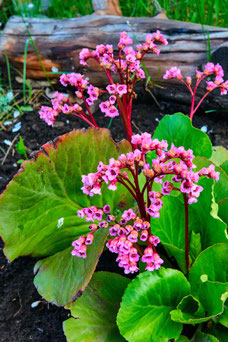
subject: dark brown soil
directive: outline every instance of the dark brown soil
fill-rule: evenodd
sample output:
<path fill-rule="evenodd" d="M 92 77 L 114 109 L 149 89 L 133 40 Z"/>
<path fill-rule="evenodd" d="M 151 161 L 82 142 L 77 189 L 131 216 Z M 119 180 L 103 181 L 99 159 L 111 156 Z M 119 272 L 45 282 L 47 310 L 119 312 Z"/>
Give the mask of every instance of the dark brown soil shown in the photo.
<path fill-rule="evenodd" d="M 69 317 L 68 311 L 50 304 L 41 299 L 33 284 L 33 268 L 36 260 L 24 257 L 16 260 L 10 265 L 5 258 L 1 248 L 0 263 L 0 342 L 27 342 L 31 341 L 44 342 L 62 342 L 66 341 L 62 328 L 62 322 Z M 70 116 L 60 117 L 54 128 L 48 127 L 44 122 L 40 120 L 37 112 L 27 112 L 21 119 L 22 127 L 19 132 L 23 139 L 26 146 L 32 151 L 38 150 L 42 144 L 55 138 L 59 135 L 63 134 L 77 128 L 86 127 L 86 124 Z M 188 113 L 189 107 L 176 103 L 168 104 L 159 99 L 160 108 L 147 96 L 142 95 L 133 107 L 133 129 L 135 133 L 139 131 L 146 131 L 152 133 L 161 119 L 166 114 L 171 114 L 177 112 L 181 112 Z M 208 133 L 213 145 L 221 145 L 227 148 L 228 144 L 227 129 L 228 125 L 223 112 L 206 115 L 203 111 L 194 118 L 193 124 L 197 127 L 207 126 Z M 0 165 L 0 192 L 3 191 L 9 181 L 20 167 L 16 162 L 23 157 L 12 148 L 3 165 Z M 5 138 L 12 141 L 17 133 L 0 130 L 0 164 L 3 159 L 4 155 L 8 148 L 4 143 Z M 117 140 L 124 138 L 124 132 L 119 118 L 113 120 L 111 127 L 113 137 Z M 107 127 L 109 120 L 104 120 L 100 114 L 98 121 L 103 127 Z M 36 301 L 40 301 L 37 307 L 32 308 L 30 305 Z M 105 270 L 104 259 L 101 259 L 102 267 Z"/>

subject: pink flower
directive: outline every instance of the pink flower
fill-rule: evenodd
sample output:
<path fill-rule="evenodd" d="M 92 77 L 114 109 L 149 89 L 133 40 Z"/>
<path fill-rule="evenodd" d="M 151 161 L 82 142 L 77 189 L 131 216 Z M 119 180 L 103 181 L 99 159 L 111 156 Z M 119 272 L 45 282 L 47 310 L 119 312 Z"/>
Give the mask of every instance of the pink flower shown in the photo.
<path fill-rule="evenodd" d="M 109 205 L 105 205 L 103 208 L 104 213 L 110 213 L 111 209 Z"/>
<path fill-rule="evenodd" d="M 111 181 L 108 187 L 109 190 L 115 191 L 117 189 L 116 182 L 117 184 L 117 180 L 115 179 Z"/>
<path fill-rule="evenodd" d="M 205 65 L 204 70 L 204 75 L 208 75 L 214 72 L 214 67 L 215 67 L 213 63 L 209 62 Z"/>
<path fill-rule="evenodd" d="M 48 107 L 42 106 L 40 111 L 39 112 L 40 118 L 45 120 L 44 121 L 48 124 L 48 125 L 53 126 L 54 123 L 56 119 L 56 117 L 59 113 L 59 112 L 54 110 L 54 109 Z"/>
<path fill-rule="evenodd" d="M 91 57 L 91 55 L 88 49 L 89 48 L 83 48 L 79 54 L 80 64 L 84 65 L 88 65 L 86 61 L 87 59 Z"/>
<path fill-rule="evenodd" d="M 119 95 L 122 96 L 122 95 L 127 93 L 127 85 L 123 84 L 118 84 L 116 90 Z"/>
<path fill-rule="evenodd" d="M 114 84 L 110 84 L 112 85 L 108 85 L 106 88 L 109 94 L 116 94 L 116 85 Z"/>
<path fill-rule="evenodd" d="M 207 88 L 207 91 L 211 92 L 212 91 L 216 88 L 218 87 L 214 82 L 210 81 L 206 81 L 207 86 L 206 90 Z"/>
<path fill-rule="evenodd" d="M 217 63 L 214 67 L 214 74 L 217 76 L 223 77 L 224 76 L 224 72 L 222 66 L 218 64 Z"/>
<path fill-rule="evenodd" d="M 196 70 L 196 78 L 199 79 L 203 76 L 203 72 Z"/>
<path fill-rule="evenodd" d="M 105 117 L 109 117 L 113 118 L 120 115 L 119 114 L 119 113 L 117 108 L 113 105 L 112 105 L 106 110 L 105 115 Z"/>
<path fill-rule="evenodd" d="M 105 113 L 109 110 L 110 104 L 107 100 L 106 102 L 102 102 L 99 106 L 102 112 Z"/>
<path fill-rule="evenodd" d="M 132 44 L 133 44 L 133 40 L 129 37 L 126 31 L 122 31 L 124 32 L 120 32 L 120 40 L 118 46 L 119 49 L 121 49 L 125 46 Z"/>
<path fill-rule="evenodd" d="M 171 68 L 167 70 L 165 76 L 164 74 L 163 79 L 174 79 L 172 78 L 182 79 L 181 70 L 176 67 L 171 67 Z"/>

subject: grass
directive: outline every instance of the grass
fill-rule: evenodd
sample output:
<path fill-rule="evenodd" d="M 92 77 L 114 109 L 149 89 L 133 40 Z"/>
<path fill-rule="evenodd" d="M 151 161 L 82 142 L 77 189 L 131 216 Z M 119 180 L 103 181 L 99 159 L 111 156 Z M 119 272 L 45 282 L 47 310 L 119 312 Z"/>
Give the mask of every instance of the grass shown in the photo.
<path fill-rule="evenodd" d="M 224 27 L 228 27 L 228 0 L 146 0 L 119 0 L 122 11 L 124 16 L 153 16 L 159 6 L 166 11 L 168 18 L 177 20 L 188 21 L 205 25 L 211 25 Z M 50 0 L 50 7 L 45 11 L 43 10 L 41 0 L 3 0 L 2 10 L 0 12 L 0 20 L 4 25 L 10 15 L 23 13 L 24 16 L 35 17 L 45 16 L 55 18 L 69 18 L 93 13 L 93 10 L 90 0 Z"/>

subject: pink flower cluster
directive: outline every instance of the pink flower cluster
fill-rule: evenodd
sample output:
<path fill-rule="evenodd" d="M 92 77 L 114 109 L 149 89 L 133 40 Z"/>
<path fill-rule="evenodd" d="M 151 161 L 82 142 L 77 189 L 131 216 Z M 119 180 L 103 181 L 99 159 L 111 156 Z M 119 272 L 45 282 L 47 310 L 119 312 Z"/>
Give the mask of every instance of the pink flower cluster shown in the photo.
<path fill-rule="evenodd" d="M 89 83 L 84 77 L 85 76 L 79 73 L 70 73 L 68 74 L 62 74 L 60 77 L 60 81 L 62 85 L 66 87 L 68 84 L 74 87 L 78 88 L 78 90 L 82 92 L 86 87 Z"/>
<path fill-rule="evenodd" d="M 121 56 L 121 58 L 115 59 L 113 52 L 113 45 L 98 45 L 95 50 L 91 52 L 86 48 L 82 50 L 79 56 L 80 58 L 80 64 L 87 65 L 87 61 L 89 58 L 93 58 L 103 67 L 114 72 L 120 71 L 124 73 L 123 77 L 127 80 L 129 72 L 136 73 L 136 78 L 145 78 L 145 74 L 143 70 L 140 66 L 141 60 L 146 52 L 150 51 L 159 55 L 160 51 L 155 43 L 156 41 L 164 45 L 168 44 L 167 40 L 164 37 L 159 31 L 154 32 L 156 33 L 146 35 L 145 43 L 137 45 L 136 51 L 131 47 L 128 46 L 133 44 L 133 40 L 128 36 L 127 32 L 124 31 L 120 33 L 120 39 L 118 45 L 119 53 L 119 57 L 123 50 L 125 57 Z"/>
<path fill-rule="evenodd" d="M 109 229 L 109 235 L 113 238 L 108 241 L 106 245 L 111 252 L 118 255 L 116 260 L 118 263 L 119 267 L 124 268 L 125 274 L 138 272 L 139 268 L 137 263 L 140 259 L 140 253 L 142 262 L 146 263 L 146 270 L 152 271 L 156 269 L 159 269 L 163 261 L 156 252 L 155 248 L 160 241 L 158 237 L 152 235 L 151 230 L 150 223 L 137 217 L 133 210 L 129 209 L 124 211 L 119 222 L 117 220 L 114 215 L 110 215 L 110 205 L 106 205 L 102 208 L 98 208 L 94 206 L 87 208 L 78 211 L 78 216 L 85 219 L 88 222 L 94 222 L 94 220 L 100 221 L 99 224 L 93 223 L 89 226 L 91 232 L 85 237 L 80 237 L 72 243 L 73 247 L 72 254 L 78 257 L 86 258 L 86 254 L 87 246 L 93 243 L 95 231 L 99 229 Z M 146 242 L 147 246 L 144 251 L 138 245 L 138 241 Z M 103 219 L 104 214 L 107 216 Z"/>
<path fill-rule="evenodd" d="M 152 34 L 146 35 L 145 43 L 137 45 L 136 51 L 129 45 L 133 44 L 133 40 L 128 35 L 126 31 L 120 33 L 120 38 L 118 46 L 119 51 L 118 58 L 114 57 L 113 46 L 108 44 L 106 45 L 100 44 L 96 46 L 96 49 L 91 51 L 87 48 L 82 49 L 79 55 L 81 65 L 87 65 L 87 60 L 91 58 L 100 64 L 107 76 L 110 84 L 106 88 L 106 90 L 102 90 L 90 84 L 83 74 L 77 73 L 62 74 L 60 78 L 60 83 L 65 87 L 69 85 L 76 88 L 75 94 L 78 98 L 83 100 L 85 109 L 79 106 L 78 104 L 74 105 L 62 94 L 56 93 L 52 102 L 53 108 L 41 107 L 40 117 L 46 121 L 51 126 L 60 112 L 67 114 L 72 114 L 82 119 L 95 128 L 98 126 L 89 107 L 96 101 L 101 93 L 107 93 L 111 95 L 107 101 L 102 102 L 99 106 L 105 117 L 113 118 L 121 114 L 128 139 L 132 136 L 131 120 L 131 115 L 132 101 L 135 96 L 134 89 L 137 80 L 145 78 L 145 73 L 141 65 L 141 61 L 144 55 L 150 51 L 159 55 L 160 51 L 155 43 L 157 42 L 167 46 L 167 41 L 159 30 Z M 111 71 L 116 74 L 118 72 L 120 80 L 118 84 L 113 82 Z M 85 94 L 87 91 L 87 97 Z"/>
<path fill-rule="evenodd" d="M 70 114 L 75 112 L 78 113 L 82 111 L 82 108 L 77 104 L 72 104 L 68 101 L 68 97 L 58 92 L 55 92 L 51 101 L 52 103 L 53 108 L 42 106 L 40 111 L 39 112 L 40 118 L 45 120 L 45 122 L 49 125 L 53 126 L 57 116 L 62 112 L 65 114 Z"/>
<path fill-rule="evenodd" d="M 196 77 L 197 81 L 196 86 L 206 77 L 212 75 L 216 76 L 214 81 L 206 81 L 207 86 L 206 88 L 207 92 L 210 92 L 216 88 L 220 88 L 221 95 L 223 95 L 227 94 L 228 86 L 228 80 L 226 81 L 223 80 L 224 72 L 222 66 L 218 64 L 214 65 L 216 64 L 209 62 L 205 65 L 203 72 L 197 70 L 196 73 Z M 183 77 L 179 68 L 175 67 L 170 67 L 172 68 L 168 69 L 163 77 L 165 79 L 171 79 L 176 78 L 180 80 L 184 83 L 190 88 L 191 86 L 192 81 L 190 76 L 186 77 L 186 84 L 183 78 Z"/>
<path fill-rule="evenodd" d="M 177 190 L 188 195 L 188 204 L 196 203 L 199 196 L 203 188 L 197 185 L 200 176 L 205 175 L 218 181 L 219 176 L 219 172 L 215 172 L 213 165 L 206 169 L 204 168 L 198 172 L 194 172 L 195 165 L 191 162 L 194 158 L 192 149 L 185 150 L 183 146 L 176 148 L 173 143 L 168 151 L 167 149 L 168 145 L 166 141 L 160 141 L 151 138 L 151 135 L 147 133 L 132 136 L 132 144 L 136 145 L 141 149 L 136 149 L 132 152 L 120 155 L 117 160 L 111 158 L 107 166 L 101 161 L 97 168 L 97 172 L 82 176 L 83 187 L 81 188 L 84 193 L 91 196 L 95 194 L 101 194 L 101 186 L 104 181 L 108 185 L 108 190 L 116 190 L 117 186 L 117 182 L 130 185 L 133 193 L 137 197 L 137 190 L 128 177 L 128 173 L 132 173 L 134 179 L 141 169 L 146 178 L 148 185 L 154 181 L 162 183 L 162 191 L 160 194 L 152 191 L 148 193 L 149 199 L 149 204 L 146 211 L 150 216 L 159 217 L 159 211 L 162 206 L 161 196 L 167 195 L 173 190 Z M 158 157 L 153 160 L 151 167 L 146 161 L 145 154 L 151 151 L 155 151 Z M 175 183 L 180 183 L 180 187 L 176 188 L 174 184 L 166 181 L 163 184 L 163 179 L 167 175 L 173 175 L 172 180 Z M 173 159 L 180 159 L 179 163 Z"/>
<path fill-rule="evenodd" d="M 42 106 L 40 111 L 39 112 L 40 118 L 44 120 L 45 120 L 45 121 L 49 126 L 53 126 L 54 123 L 56 119 L 56 116 L 60 113 L 52 108 L 44 106 Z"/>

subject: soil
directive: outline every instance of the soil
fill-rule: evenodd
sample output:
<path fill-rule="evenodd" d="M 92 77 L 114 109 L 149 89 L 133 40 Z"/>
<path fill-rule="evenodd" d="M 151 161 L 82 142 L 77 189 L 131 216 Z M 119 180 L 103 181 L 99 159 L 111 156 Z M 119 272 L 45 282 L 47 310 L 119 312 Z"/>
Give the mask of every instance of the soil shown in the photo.
<path fill-rule="evenodd" d="M 37 260 L 27 257 L 19 258 L 9 264 L 5 257 L 1 247 L 0 256 L 0 295 L 1 299 L 0 306 L 0 342 L 27 342 L 31 341 L 42 342 L 66 342 L 61 323 L 69 317 L 69 312 L 64 309 L 48 303 L 40 297 L 33 284 L 33 267 Z M 61 115 L 53 128 L 46 125 L 43 121 L 39 119 L 38 110 L 33 112 L 27 112 L 19 119 L 22 125 L 20 131 L 16 133 L 11 132 L 12 126 L 6 131 L 0 129 L 0 164 L 1 164 L 9 146 L 4 143 L 5 139 L 12 141 L 18 133 L 22 136 L 25 144 L 29 152 L 38 151 L 41 145 L 69 131 L 83 127 L 88 127 L 85 123 L 73 117 Z M 166 114 L 171 114 L 177 112 L 188 113 L 190 107 L 177 103 L 167 103 L 158 98 L 160 109 L 147 94 L 141 94 L 133 107 L 133 112 L 132 117 L 134 133 L 142 132 L 146 131 L 152 133 L 161 119 Z M 198 112 L 194 118 L 193 125 L 199 128 L 206 125 L 208 134 L 211 140 L 213 145 L 221 145 L 227 148 L 228 144 L 227 130 L 228 124 L 226 120 L 223 112 L 206 114 L 205 112 Z M 0 192 L 4 190 L 7 184 L 20 167 L 16 161 L 24 157 L 17 153 L 14 145 L 7 155 L 3 165 L 0 165 Z M 124 132 L 119 118 L 115 118 L 111 125 L 111 130 L 113 138 L 117 140 L 124 138 Z M 108 127 L 109 119 L 104 119 L 102 115 L 94 115 L 100 125 L 104 127 Z M 99 261 L 98 269 L 108 270 L 105 261 L 104 257 Z M 37 302 L 35 307 L 30 306 L 35 302 Z M 44 101 L 44 98 L 39 101 Z"/>

